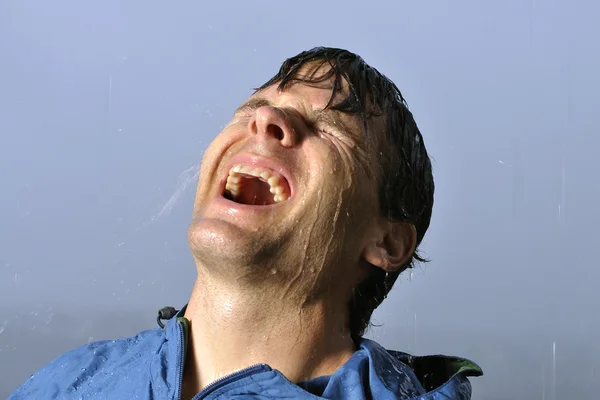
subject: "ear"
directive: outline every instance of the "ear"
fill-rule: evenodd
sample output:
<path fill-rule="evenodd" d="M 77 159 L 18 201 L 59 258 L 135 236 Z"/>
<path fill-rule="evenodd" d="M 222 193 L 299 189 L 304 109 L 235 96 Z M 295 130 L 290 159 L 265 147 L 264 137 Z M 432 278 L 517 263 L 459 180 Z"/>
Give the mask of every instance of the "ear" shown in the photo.
<path fill-rule="evenodd" d="M 371 264 L 388 272 L 392 272 L 401 268 L 407 264 L 412 256 L 416 248 L 417 235 L 414 225 L 406 222 L 394 222 L 386 221 L 387 227 L 384 228 L 379 240 L 375 240 L 367 245 L 362 254 L 364 260 Z"/>

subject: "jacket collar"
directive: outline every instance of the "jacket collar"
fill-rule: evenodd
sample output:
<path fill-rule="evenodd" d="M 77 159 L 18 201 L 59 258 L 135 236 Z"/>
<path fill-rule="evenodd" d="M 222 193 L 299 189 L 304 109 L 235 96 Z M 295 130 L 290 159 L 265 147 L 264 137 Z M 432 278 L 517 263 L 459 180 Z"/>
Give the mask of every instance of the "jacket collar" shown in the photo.
<path fill-rule="evenodd" d="M 359 348 L 347 362 L 331 376 L 320 377 L 309 381 L 293 384 L 277 371 L 272 371 L 266 365 L 262 372 L 270 371 L 269 379 L 277 378 L 280 384 L 293 386 L 295 392 L 299 387 L 315 395 L 327 398 L 340 398 L 350 391 L 355 392 L 359 390 L 366 391 L 365 396 L 378 393 L 397 394 L 403 398 L 417 397 L 426 393 L 433 395 L 437 392 L 441 395 L 459 390 L 470 397 L 470 385 L 465 377 L 472 376 L 480 376 L 484 373 L 478 365 L 464 358 L 437 355 L 417 357 L 405 353 L 387 350 L 372 340 L 362 338 Z M 189 321 L 184 317 L 187 304 L 173 316 L 164 327 L 165 344 L 159 353 L 161 360 L 160 364 L 172 366 L 166 370 L 166 382 L 181 382 L 189 331 Z"/>

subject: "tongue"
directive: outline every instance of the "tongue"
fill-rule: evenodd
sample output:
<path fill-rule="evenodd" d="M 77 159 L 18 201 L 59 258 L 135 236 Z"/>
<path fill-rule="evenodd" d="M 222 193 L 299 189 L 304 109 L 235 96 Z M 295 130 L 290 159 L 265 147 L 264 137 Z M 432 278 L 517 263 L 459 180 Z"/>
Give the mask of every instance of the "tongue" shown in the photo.
<path fill-rule="evenodd" d="M 240 183 L 240 194 L 235 199 L 236 202 L 249 205 L 269 205 L 275 203 L 273 199 L 274 195 L 270 191 L 270 187 L 268 183 L 256 178 L 243 178 Z"/>

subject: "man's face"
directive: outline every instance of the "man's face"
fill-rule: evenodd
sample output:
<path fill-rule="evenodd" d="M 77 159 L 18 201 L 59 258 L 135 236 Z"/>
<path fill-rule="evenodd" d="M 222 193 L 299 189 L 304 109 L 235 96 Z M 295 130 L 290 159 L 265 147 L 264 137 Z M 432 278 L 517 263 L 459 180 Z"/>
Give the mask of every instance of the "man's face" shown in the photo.
<path fill-rule="evenodd" d="M 360 265 L 362 251 L 373 238 L 376 225 L 381 219 L 378 206 L 378 186 L 374 173 L 376 146 L 368 146 L 359 118 L 331 110 L 323 110 L 331 95 L 330 83 L 317 88 L 295 83 L 280 92 L 275 85 L 254 94 L 236 112 L 231 121 L 209 146 L 204 154 L 189 235 L 190 245 L 197 263 L 216 272 L 262 282 L 277 280 L 286 287 L 285 292 L 298 285 L 313 293 L 332 284 L 344 286 L 341 282 L 354 282 L 362 277 Z"/>

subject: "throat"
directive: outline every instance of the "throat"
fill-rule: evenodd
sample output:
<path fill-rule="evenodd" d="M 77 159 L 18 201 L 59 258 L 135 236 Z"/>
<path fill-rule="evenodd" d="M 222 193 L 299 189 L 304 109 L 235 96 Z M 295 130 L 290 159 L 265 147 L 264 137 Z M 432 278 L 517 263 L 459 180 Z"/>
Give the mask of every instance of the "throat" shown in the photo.
<path fill-rule="evenodd" d="M 340 331 L 338 323 L 323 318 L 323 313 L 318 310 L 307 310 L 286 315 L 246 311 L 252 317 L 229 318 L 221 313 L 196 303 L 193 296 L 184 315 L 190 320 L 189 348 L 187 350 L 186 370 L 185 375 L 195 388 L 202 388 L 217 380 L 234 372 L 258 364 L 267 364 L 273 369 L 279 370 L 288 380 L 295 383 L 335 373 L 352 355 L 357 348 L 349 335 Z"/>

